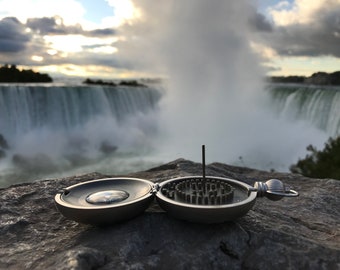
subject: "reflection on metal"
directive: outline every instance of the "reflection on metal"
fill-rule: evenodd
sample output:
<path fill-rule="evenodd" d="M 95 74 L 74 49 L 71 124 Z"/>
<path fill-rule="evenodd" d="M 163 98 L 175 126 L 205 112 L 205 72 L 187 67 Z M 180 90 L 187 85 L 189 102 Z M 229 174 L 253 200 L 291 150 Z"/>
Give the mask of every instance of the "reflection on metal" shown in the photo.
<path fill-rule="evenodd" d="M 95 192 L 91 194 L 86 197 L 86 201 L 89 203 L 96 204 L 107 204 L 116 203 L 124 200 L 128 198 L 130 196 L 129 195 L 126 191 L 118 190 L 105 190 L 107 191 L 103 191 Z"/>
<path fill-rule="evenodd" d="M 284 184 L 280 180 L 276 179 L 270 179 L 264 183 L 262 182 L 255 182 L 254 188 L 257 190 L 257 196 L 260 197 L 266 196 L 268 199 L 276 201 L 281 199 L 284 197 L 296 197 L 299 195 L 296 191 L 291 189 L 291 187 Z"/>
<path fill-rule="evenodd" d="M 108 178 L 106 179 L 94 180 L 78 184 L 68 187 L 62 192 L 58 193 L 55 197 L 56 206 L 61 213 L 66 217 L 81 223 L 100 225 L 111 224 L 132 218 L 145 211 L 153 200 L 153 183 L 147 180 L 132 178 Z"/>

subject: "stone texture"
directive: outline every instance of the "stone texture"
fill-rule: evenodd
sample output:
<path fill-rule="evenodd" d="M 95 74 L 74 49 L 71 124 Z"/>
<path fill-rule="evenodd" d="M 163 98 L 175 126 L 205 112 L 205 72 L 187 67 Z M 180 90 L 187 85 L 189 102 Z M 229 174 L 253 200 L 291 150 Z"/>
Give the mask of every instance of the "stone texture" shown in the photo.
<path fill-rule="evenodd" d="M 107 227 L 97 227 L 81 224 L 65 219 L 54 207 L 54 197 L 57 191 L 79 182 L 108 177 L 97 173 L 65 178 L 16 185 L 0 190 L 0 269 L 161 269 L 340 269 L 340 212 L 339 208 L 340 181 L 328 179 L 311 179 L 297 175 L 260 171 L 217 163 L 207 165 L 206 171 L 207 175 L 218 176 L 236 179 L 252 185 L 256 181 L 264 181 L 271 178 L 278 178 L 291 185 L 300 192 L 300 197 L 291 199 L 285 198 L 280 201 L 271 201 L 264 198 L 257 199 L 255 206 L 244 217 L 228 223 L 209 225 L 196 224 L 174 219 L 162 211 L 157 204 L 153 204 L 145 213 L 133 219 Z M 157 182 L 180 176 L 197 175 L 201 174 L 201 165 L 190 161 L 180 159 L 147 171 L 131 174 L 127 176 L 142 178 Z"/>

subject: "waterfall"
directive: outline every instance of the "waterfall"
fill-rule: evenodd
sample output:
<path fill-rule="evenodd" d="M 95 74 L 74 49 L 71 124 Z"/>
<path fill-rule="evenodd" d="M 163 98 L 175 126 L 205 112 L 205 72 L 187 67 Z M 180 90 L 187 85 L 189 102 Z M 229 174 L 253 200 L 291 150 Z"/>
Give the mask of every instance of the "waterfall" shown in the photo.
<path fill-rule="evenodd" d="M 282 85 L 271 85 L 269 88 L 269 92 L 272 98 L 274 110 L 281 116 L 286 117 L 292 121 L 301 120 L 305 120 L 311 123 L 319 129 L 324 131 L 331 137 L 340 135 L 340 88 L 336 87 L 295 85 L 280 84 Z"/>
<path fill-rule="evenodd" d="M 97 171 L 110 174 L 119 174 L 143 169 L 180 157 L 194 159 L 195 156 L 187 156 L 188 143 L 180 147 L 176 143 L 177 137 L 170 138 L 159 130 L 161 126 L 169 126 L 169 122 L 159 120 L 159 115 L 164 109 L 164 101 L 160 102 L 164 92 L 160 87 L 97 86 L 29 85 L 0 85 L 0 132 L 9 144 L 9 149 L 5 149 L 6 156 L 0 158 L 0 186 L 23 181 L 35 180 L 46 175 L 50 177 Z M 217 161 L 264 169 L 272 168 L 284 170 L 304 155 L 306 146 L 312 144 L 320 148 L 329 136 L 340 135 L 340 87 L 316 87 L 300 85 L 271 85 L 267 89 L 272 107 L 268 107 L 267 98 L 263 105 L 267 109 L 261 112 L 251 111 L 254 116 L 244 125 L 239 124 L 240 114 L 231 113 L 227 114 L 221 110 L 216 110 L 220 115 L 217 119 L 224 119 L 218 123 L 228 126 L 227 133 L 217 126 L 208 130 L 214 136 L 222 132 L 224 140 L 215 140 L 224 147 Z M 178 117 L 176 132 L 181 133 L 189 128 L 182 125 L 182 114 Z M 195 142 L 196 138 L 185 133 L 188 139 Z M 209 144 L 209 155 L 213 147 Z M 259 131 L 262 136 L 255 136 Z M 177 113 L 176 108 L 170 112 Z M 245 132 L 239 131 L 242 126 Z M 190 126 L 192 122 L 185 122 Z"/>
<path fill-rule="evenodd" d="M 142 113 L 146 113 L 155 108 L 160 97 L 160 92 L 153 88 L 141 87 L 125 87 L 85 86 L 38 86 L 16 85 L 0 85 L 0 132 L 7 138 L 18 137 L 35 129 L 46 128 L 67 131 L 73 130 L 79 128 L 95 118 L 102 117 L 111 118 L 120 123 L 133 114 Z"/>
<path fill-rule="evenodd" d="M 79 169 L 81 173 L 99 170 L 112 172 L 113 167 L 116 172 L 121 173 L 133 166 L 116 162 L 128 155 L 136 158 L 152 148 L 152 138 L 157 132 L 157 120 L 158 104 L 162 94 L 161 88 L 157 87 L 107 86 L 63 86 L 55 84 L 47 85 L 4 85 L 0 86 L 0 133 L 9 145 L 9 149 L 2 149 L 0 144 L 0 186 L 12 183 L 32 180 L 47 175 L 59 177 L 66 172 L 71 175 L 79 172 L 73 170 Z M 135 165 L 136 170 L 139 165 Z"/>

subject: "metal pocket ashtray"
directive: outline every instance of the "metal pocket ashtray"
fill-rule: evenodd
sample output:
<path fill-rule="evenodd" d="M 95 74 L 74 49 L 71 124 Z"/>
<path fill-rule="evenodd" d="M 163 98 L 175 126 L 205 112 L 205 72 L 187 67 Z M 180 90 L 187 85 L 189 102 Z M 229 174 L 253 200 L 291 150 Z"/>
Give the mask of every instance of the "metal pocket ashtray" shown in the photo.
<path fill-rule="evenodd" d="M 253 206 L 257 197 L 265 196 L 272 200 L 279 200 L 284 197 L 298 197 L 298 192 L 294 191 L 277 179 L 272 179 L 265 182 L 255 182 L 254 187 L 236 180 L 221 177 L 205 176 L 204 145 L 202 149 L 203 165 L 203 175 L 174 178 L 160 183 L 154 183 L 148 180 L 133 178 L 109 178 L 85 182 L 68 187 L 55 196 L 56 207 L 67 218 L 82 223 L 98 225 L 111 224 L 132 218 L 144 212 L 155 198 L 162 209 L 175 218 L 200 223 L 220 223 L 238 218 L 246 214 Z"/>

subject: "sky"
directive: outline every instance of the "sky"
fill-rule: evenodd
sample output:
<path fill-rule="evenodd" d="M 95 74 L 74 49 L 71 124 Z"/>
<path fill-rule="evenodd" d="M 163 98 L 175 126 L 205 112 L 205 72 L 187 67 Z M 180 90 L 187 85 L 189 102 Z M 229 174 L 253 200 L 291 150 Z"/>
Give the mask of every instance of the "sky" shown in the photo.
<path fill-rule="evenodd" d="M 148 68 L 147 64 L 143 66 L 141 54 L 133 62 L 128 55 L 135 55 L 132 49 L 139 48 L 138 43 L 144 42 L 142 37 L 133 34 L 134 29 L 142 24 L 143 20 L 152 20 L 157 22 L 157 11 L 150 13 L 143 10 L 141 3 L 146 1 L 127 0 L 0 0 L 0 64 L 13 64 L 23 68 L 31 68 L 36 71 L 47 73 L 53 77 L 70 76 L 97 78 L 121 78 L 154 77 L 165 75 L 156 70 Z M 317 71 L 333 72 L 340 69 L 340 0 L 249 0 L 251 8 L 246 18 L 252 33 L 247 35 L 250 49 L 256 54 L 267 75 L 299 75 L 308 76 Z M 143 30 L 148 32 L 148 37 L 152 37 L 152 27 Z M 202 13 L 202 22 L 206 19 Z M 153 53 L 147 51 L 143 53 Z"/>

